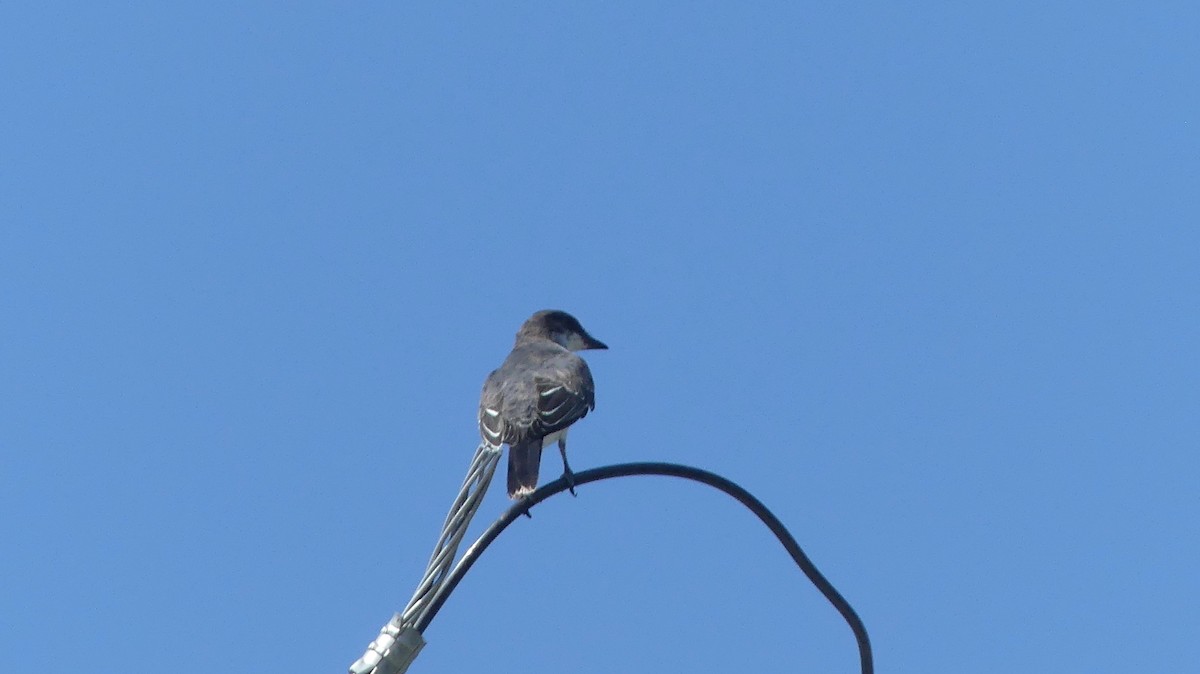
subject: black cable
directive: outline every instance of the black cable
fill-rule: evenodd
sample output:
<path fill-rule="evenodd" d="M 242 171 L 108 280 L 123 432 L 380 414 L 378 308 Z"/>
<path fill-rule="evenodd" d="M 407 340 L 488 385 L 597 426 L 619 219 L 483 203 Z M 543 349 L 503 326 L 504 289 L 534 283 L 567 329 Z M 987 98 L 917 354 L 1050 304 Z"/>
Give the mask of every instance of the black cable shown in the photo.
<path fill-rule="evenodd" d="M 574 474 L 575 486 L 606 479 L 636 475 L 656 475 L 680 477 L 710 485 L 730 495 L 751 510 L 776 536 L 801 570 L 843 617 L 853 632 L 858 644 L 862 674 L 873 674 L 873 655 L 865 626 L 851 606 L 819 571 L 777 517 L 750 493 L 735 483 L 719 475 L 693 467 L 669 463 L 646 462 L 604 466 Z M 514 504 L 480 536 L 438 591 L 425 615 L 415 628 L 423 633 L 450 594 L 482 553 L 513 521 L 544 500 L 567 489 L 569 485 L 563 477 L 539 488 L 527 498 Z"/>

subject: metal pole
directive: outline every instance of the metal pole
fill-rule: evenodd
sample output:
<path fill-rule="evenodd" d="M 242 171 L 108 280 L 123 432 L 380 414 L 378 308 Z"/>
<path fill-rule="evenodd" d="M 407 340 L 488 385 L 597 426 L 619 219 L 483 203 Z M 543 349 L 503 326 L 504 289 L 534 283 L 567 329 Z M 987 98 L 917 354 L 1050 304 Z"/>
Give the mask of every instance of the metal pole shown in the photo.
<path fill-rule="evenodd" d="M 859 649 L 861 674 L 873 674 L 873 655 L 865 625 L 847 601 L 820 572 L 777 517 L 753 495 L 735 483 L 719 475 L 693 467 L 669 463 L 630 463 L 601 467 L 574 474 L 575 486 L 606 479 L 638 475 L 654 475 L 684 478 L 712 486 L 728 494 L 748 508 L 772 531 L 800 569 L 842 616 L 854 634 Z M 421 635 L 466 573 L 485 550 L 513 521 L 544 500 L 567 489 L 569 484 L 561 478 L 542 486 L 525 499 L 514 504 L 473 543 L 449 575 L 443 577 L 431 594 L 425 593 L 421 599 L 427 600 L 415 622 L 408 624 L 397 623 L 400 613 L 381 633 L 380 637 L 389 644 L 397 643 L 396 656 L 375 658 L 379 664 L 390 663 L 387 670 L 377 668 L 373 674 L 403 673 L 424 644 Z M 351 667 L 351 674 L 364 674 L 372 670 Z M 354 666 L 359 666 L 365 660 L 361 659 Z M 392 652 L 385 648 L 384 653 Z"/>

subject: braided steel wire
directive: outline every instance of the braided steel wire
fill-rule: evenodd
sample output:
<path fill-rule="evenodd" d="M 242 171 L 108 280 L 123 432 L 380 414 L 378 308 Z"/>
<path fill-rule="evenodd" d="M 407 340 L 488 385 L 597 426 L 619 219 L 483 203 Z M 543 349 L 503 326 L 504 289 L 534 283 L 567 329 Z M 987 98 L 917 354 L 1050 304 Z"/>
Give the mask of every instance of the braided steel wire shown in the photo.
<path fill-rule="evenodd" d="M 420 631 L 414 627 L 425 620 L 432 603 L 448 576 L 460 543 L 487 491 L 501 456 L 500 448 L 481 443 L 477 449 L 463 484 L 447 515 L 441 532 L 424 574 L 407 606 L 380 629 L 380 635 L 368 646 L 365 654 L 348 669 L 352 674 L 399 674 L 405 671 L 424 644 Z"/>

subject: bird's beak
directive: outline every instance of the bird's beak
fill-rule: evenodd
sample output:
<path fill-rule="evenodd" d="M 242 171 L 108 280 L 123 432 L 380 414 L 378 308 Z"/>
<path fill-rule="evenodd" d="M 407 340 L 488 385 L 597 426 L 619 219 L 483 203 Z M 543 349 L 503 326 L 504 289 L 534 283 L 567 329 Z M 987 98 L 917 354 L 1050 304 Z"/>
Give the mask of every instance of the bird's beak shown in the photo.
<path fill-rule="evenodd" d="M 589 335 L 585 335 L 586 349 L 594 349 L 607 350 L 608 346 L 602 342 L 594 338 Z"/>

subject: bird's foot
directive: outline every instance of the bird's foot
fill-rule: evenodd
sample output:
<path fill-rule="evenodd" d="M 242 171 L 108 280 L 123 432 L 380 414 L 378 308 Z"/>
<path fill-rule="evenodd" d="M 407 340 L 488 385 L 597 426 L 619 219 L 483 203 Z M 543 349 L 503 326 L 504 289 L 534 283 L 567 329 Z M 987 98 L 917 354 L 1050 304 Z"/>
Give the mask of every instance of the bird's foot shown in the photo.
<path fill-rule="evenodd" d="M 557 443 L 563 463 L 564 469 L 563 476 L 568 485 L 568 488 L 572 496 L 577 496 L 575 489 L 575 479 L 574 474 L 569 465 L 566 454 L 566 447 L 565 440 L 560 437 Z"/>

